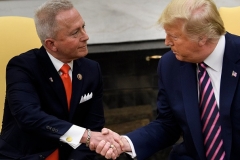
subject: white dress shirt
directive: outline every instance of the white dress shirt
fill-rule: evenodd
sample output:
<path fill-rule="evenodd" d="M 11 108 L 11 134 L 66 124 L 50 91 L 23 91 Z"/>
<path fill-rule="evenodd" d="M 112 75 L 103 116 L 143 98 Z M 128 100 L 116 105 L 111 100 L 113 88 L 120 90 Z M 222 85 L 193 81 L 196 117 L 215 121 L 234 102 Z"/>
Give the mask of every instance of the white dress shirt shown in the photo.
<path fill-rule="evenodd" d="M 81 145 L 80 141 L 86 129 L 86 128 L 81 127 L 74 125 L 72 125 L 68 131 L 63 135 L 60 137 L 60 141 L 65 142 L 63 143 L 68 143 L 69 145 L 75 149 L 79 146 Z M 57 71 L 58 71 L 59 75 L 61 75 L 60 69 L 63 65 L 64 63 L 60 61 L 47 52 L 49 56 L 49 57 Z M 67 64 L 69 65 L 71 69 L 69 71 L 69 75 L 71 78 L 72 80 L 73 63 L 73 61 Z M 70 136 L 71 138 L 71 142 L 67 141 L 67 140 Z"/>
<path fill-rule="evenodd" d="M 206 69 L 208 73 L 213 87 L 214 93 L 217 102 L 218 108 L 219 106 L 219 101 L 220 89 L 220 85 L 222 70 L 223 57 L 225 48 L 225 35 L 221 36 L 219 40 L 217 45 L 214 50 L 204 61 L 204 63 L 208 65 L 209 67 L 206 68 Z"/>
<path fill-rule="evenodd" d="M 220 85 L 222 70 L 222 66 L 223 58 L 225 47 L 225 37 L 226 36 L 222 35 L 219 40 L 217 45 L 214 50 L 204 61 L 209 67 L 206 68 L 207 71 L 211 80 L 214 91 L 214 92 L 218 107 L 219 107 L 219 101 L 220 89 Z M 127 139 L 129 143 L 132 150 L 132 152 L 125 152 L 128 153 L 133 158 L 135 158 L 137 156 L 135 151 L 134 146 L 131 140 L 126 136 L 122 136 L 125 137 Z"/>

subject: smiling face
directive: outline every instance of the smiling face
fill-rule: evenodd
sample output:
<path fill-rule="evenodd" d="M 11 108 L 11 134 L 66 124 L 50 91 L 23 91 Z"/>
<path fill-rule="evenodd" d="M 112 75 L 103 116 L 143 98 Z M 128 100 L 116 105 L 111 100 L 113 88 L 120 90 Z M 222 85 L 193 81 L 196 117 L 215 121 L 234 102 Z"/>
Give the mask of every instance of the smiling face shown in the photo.
<path fill-rule="evenodd" d="M 57 25 L 58 26 L 56 35 L 55 37 L 51 39 L 47 39 L 45 42 L 51 46 L 50 48 L 51 48 L 49 52 L 56 58 L 65 63 L 72 61 L 72 60 L 80 58 L 86 56 L 88 52 L 87 47 L 87 41 L 89 38 L 85 30 L 85 24 L 81 16 L 78 11 L 74 8 L 72 8 L 72 9 L 60 12 L 56 17 Z"/>
<path fill-rule="evenodd" d="M 171 25 L 165 25 L 164 27 L 166 34 L 165 44 L 168 46 L 170 46 L 177 59 L 181 61 L 196 63 L 201 60 L 202 60 L 207 56 L 203 53 L 204 49 L 204 45 L 200 45 L 199 41 L 195 39 L 191 38 L 183 31 L 183 27 L 184 23 L 183 21 L 177 21 Z"/>

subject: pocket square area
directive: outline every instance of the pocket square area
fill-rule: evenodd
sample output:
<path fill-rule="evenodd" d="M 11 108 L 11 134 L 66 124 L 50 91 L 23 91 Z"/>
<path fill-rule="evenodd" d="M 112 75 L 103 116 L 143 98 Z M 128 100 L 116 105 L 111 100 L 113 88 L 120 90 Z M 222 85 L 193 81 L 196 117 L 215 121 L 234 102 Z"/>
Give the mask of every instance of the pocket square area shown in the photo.
<path fill-rule="evenodd" d="M 90 95 L 89 92 L 87 95 L 85 94 L 82 96 L 81 97 L 80 103 L 82 103 L 92 98 L 93 95 L 91 91 Z"/>

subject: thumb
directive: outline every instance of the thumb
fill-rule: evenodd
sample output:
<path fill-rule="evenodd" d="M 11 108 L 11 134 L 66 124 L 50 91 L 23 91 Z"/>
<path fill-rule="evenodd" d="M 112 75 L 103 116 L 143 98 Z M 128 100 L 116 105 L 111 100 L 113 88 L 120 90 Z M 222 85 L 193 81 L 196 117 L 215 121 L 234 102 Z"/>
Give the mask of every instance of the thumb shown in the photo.
<path fill-rule="evenodd" d="M 101 132 L 104 136 L 105 135 L 109 134 L 109 129 L 105 128 L 103 128 Z"/>

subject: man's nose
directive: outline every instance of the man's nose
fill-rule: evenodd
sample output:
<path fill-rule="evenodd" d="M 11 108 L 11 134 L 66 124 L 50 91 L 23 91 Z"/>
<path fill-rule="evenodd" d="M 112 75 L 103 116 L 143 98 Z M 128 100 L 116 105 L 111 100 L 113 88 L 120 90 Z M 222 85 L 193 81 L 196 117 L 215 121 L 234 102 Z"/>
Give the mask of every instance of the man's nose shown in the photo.
<path fill-rule="evenodd" d="M 84 31 L 80 39 L 81 41 L 85 41 L 89 40 L 89 38 L 88 34 Z"/>
<path fill-rule="evenodd" d="M 173 44 L 168 36 L 168 34 L 165 39 L 165 45 L 168 46 L 172 46 Z"/>

